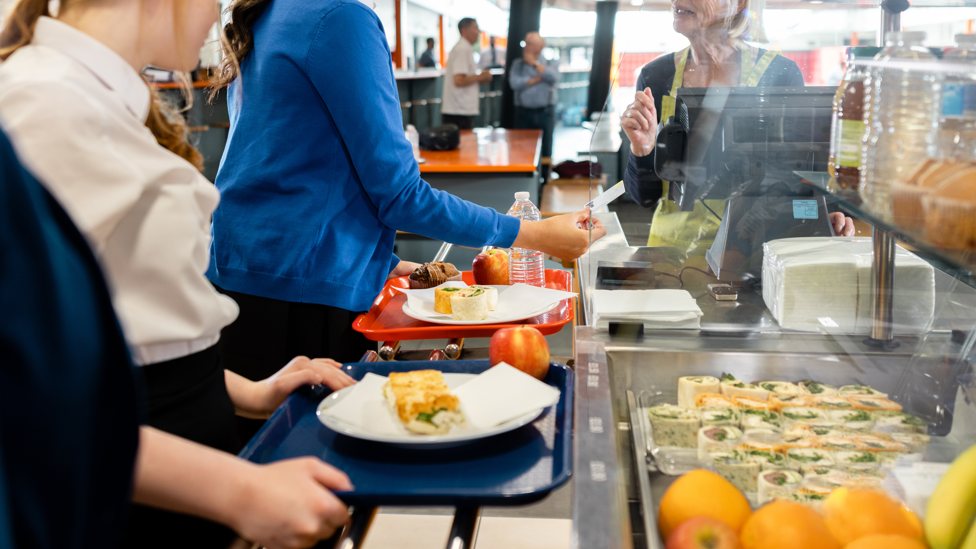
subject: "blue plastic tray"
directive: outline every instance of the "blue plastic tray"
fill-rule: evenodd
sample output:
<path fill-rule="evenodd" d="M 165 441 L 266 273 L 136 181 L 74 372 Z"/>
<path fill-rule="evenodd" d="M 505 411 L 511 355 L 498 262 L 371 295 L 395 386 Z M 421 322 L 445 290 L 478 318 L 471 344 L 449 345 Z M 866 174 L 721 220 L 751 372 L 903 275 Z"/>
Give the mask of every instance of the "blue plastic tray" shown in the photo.
<path fill-rule="evenodd" d="M 559 402 L 546 410 L 534 422 L 513 431 L 454 448 L 431 450 L 403 449 L 380 443 L 364 441 L 336 433 L 320 423 L 315 413 L 316 405 L 332 391 L 323 387 L 307 387 L 290 396 L 239 455 L 253 462 L 264 463 L 302 456 L 316 456 L 345 472 L 355 487 L 354 491 L 336 494 L 349 505 L 520 505 L 538 501 L 570 478 L 572 466 L 573 373 L 566 365 L 551 363 L 545 382 L 562 390 Z M 426 361 L 345 364 L 343 369 L 357 381 L 370 372 L 382 375 L 390 373 L 432 368 L 451 373 L 481 373 L 489 368 L 488 360 Z"/>

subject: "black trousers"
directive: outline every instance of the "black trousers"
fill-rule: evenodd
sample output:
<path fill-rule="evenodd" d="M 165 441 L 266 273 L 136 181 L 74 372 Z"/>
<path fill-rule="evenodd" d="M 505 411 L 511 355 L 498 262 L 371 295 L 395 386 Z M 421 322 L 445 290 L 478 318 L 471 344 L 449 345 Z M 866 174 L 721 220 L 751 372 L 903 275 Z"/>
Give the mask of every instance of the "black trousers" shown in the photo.
<path fill-rule="evenodd" d="M 553 106 L 538 108 L 530 108 L 515 106 L 515 129 L 538 129 L 543 130 L 543 139 L 542 144 L 541 157 L 546 158 L 551 158 L 554 126 L 555 122 L 555 110 Z"/>
<path fill-rule="evenodd" d="M 226 290 L 218 287 L 219 291 L 234 299 L 239 305 L 240 313 L 236 321 L 222 331 L 219 346 L 227 368 L 249 379 L 257 381 L 271 376 L 296 356 L 302 355 L 311 358 L 331 358 L 342 363 L 359 361 L 367 350 L 376 350 L 377 345 L 352 328 L 352 323 L 360 313 L 324 305 L 288 302 Z M 262 420 L 238 418 L 239 434 L 243 440 L 249 440 L 263 424 Z"/>
<path fill-rule="evenodd" d="M 238 453 L 242 447 L 238 434 L 234 407 L 226 389 L 223 365 L 217 345 L 195 354 L 141 368 L 145 384 L 148 424 L 163 431 L 233 454 Z M 173 513 L 139 505 L 134 505 L 121 547 L 136 549 L 206 548 L 214 549 L 227 547 L 235 537 L 234 532 L 225 526 L 179 513 Z"/>
<path fill-rule="evenodd" d="M 473 115 L 464 115 L 442 114 L 442 124 L 454 124 L 461 130 L 468 130 L 473 129 L 474 117 Z"/>

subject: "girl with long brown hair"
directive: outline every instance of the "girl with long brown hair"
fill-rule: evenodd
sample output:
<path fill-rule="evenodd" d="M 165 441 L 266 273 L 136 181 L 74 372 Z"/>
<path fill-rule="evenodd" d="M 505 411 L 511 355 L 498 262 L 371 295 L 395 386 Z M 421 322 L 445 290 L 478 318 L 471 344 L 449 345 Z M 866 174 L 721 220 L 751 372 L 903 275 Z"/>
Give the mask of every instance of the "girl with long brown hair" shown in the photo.
<path fill-rule="evenodd" d="M 26 167 L 35 174 L 62 205 L 93 248 L 113 292 L 113 304 L 140 375 L 145 381 L 147 425 L 142 427 L 134 490 L 135 507 L 123 547 L 221 547 L 233 539 L 232 530 L 188 515 L 219 522 L 268 547 L 301 547 L 331 533 L 346 517 L 345 507 L 327 489 L 350 489 L 347 477 L 317 460 L 296 460 L 258 467 L 233 457 L 242 444 L 236 437 L 234 416 L 267 417 L 297 386 L 322 383 L 337 389 L 353 384 L 333 360 L 298 357 L 265 381 L 252 382 L 224 369 L 217 345 L 221 330 L 238 315 L 234 301 L 217 293 L 203 276 L 208 260 L 208 220 L 218 201 L 218 192 L 199 172 L 199 155 L 189 144 L 180 118 L 166 113 L 138 71 L 149 64 L 182 72 L 194 68 L 205 36 L 216 20 L 217 10 L 214 0 L 61 0 L 56 18 L 50 13 L 47 0 L 19 0 L 0 38 L 0 120 Z"/>

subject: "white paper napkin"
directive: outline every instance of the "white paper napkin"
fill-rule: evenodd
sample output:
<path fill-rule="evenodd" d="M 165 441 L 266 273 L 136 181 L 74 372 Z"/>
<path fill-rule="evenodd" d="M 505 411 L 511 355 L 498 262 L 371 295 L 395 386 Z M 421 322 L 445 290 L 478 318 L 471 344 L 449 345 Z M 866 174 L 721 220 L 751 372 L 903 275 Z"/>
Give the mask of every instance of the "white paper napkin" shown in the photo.
<path fill-rule="evenodd" d="M 494 286 L 499 292 L 498 305 L 495 311 L 489 311 L 488 320 L 510 319 L 528 316 L 547 307 L 553 303 L 576 296 L 576 293 L 546 288 L 535 287 L 524 284 L 517 284 L 509 286 Z M 451 315 L 439 313 L 434 310 L 434 292 L 436 288 L 420 289 L 415 290 L 395 288 L 399 291 L 407 295 L 408 305 L 415 311 L 433 319 L 451 319 Z M 466 287 L 469 285 L 459 281 L 449 281 L 437 287 Z"/>
<path fill-rule="evenodd" d="M 544 383 L 506 363 L 501 362 L 472 380 L 457 388 L 454 393 L 459 399 L 468 422 L 473 428 L 486 429 L 506 422 L 533 411 L 556 404 L 560 397 L 560 390 Z"/>
<path fill-rule="evenodd" d="M 624 291 L 594 290 L 595 323 L 598 328 L 606 328 L 610 322 L 642 322 L 646 328 L 659 329 L 696 329 L 700 327 L 700 319 L 704 314 L 690 293 L 684 290 L 630 290 Z"/>
<path fill-rule="evenodd" d="M 362 380 L 357 383 L 351 393 L 344 398 L 337 404 L 323 411 L 324 414 L 369 432 L 380 435 L 405 435 L 409 433 L 392 410 L 383 395 L 382 388 L 389 378 L 371 373 L 367 373 Z"/>

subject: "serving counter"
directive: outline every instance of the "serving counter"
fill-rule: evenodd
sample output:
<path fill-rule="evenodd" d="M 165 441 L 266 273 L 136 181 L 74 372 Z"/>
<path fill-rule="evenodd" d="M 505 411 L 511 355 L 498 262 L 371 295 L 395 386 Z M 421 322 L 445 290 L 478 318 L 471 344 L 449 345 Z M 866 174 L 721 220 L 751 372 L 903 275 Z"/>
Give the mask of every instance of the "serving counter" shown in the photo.
<path fill-rule="evenodd" d="M 976 289 L 943 270 L 935 268 L 935 314 L 921 335 L 895 336 L 896 346 L 875 346 L 863 335 L 798 332 L 781 328 L 766 306 L 760 289 L 739 287 L 738 301 L 717 302 L 705 288 L 716 280 L 694 269 L 696 259 L 682 261 L 674 249 L 629 246 L 615 213 L 597 215 L 607 228 L 607 236 L 596 242 L 577 263 L 582 305 L 580 324 L 576 329 L 577 415 L 573 521 L 577 547 L 663 547 L 656 521 L 661 496 L 682 470 L 648 440 L 647 407 L 675 399 L 679 376 L 706 375 L 718 377 L 728 372 L 745 381 L 813 379 L 834 386 L 854 384 L 868 385 L 892 396 L 910 412 L 926 419 L 932 440 L 924 456 L 925 461 L 948 462 L 976 441 L 976 390 L 972 385 L 972 368 L 975 363 L 973 326 L 976 322 Z M 656 287 L 688 289 L 702 310 L 701 330 L 645 330 L 641 336 L 633 326 L 619 326 L 615 334 L 594 327 L 594 302 L 600 262 L 625 262 L 629 261 L 650 262 L 657 274 Z"/>

